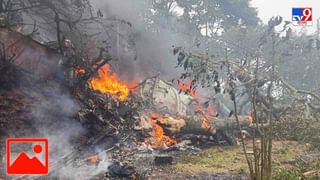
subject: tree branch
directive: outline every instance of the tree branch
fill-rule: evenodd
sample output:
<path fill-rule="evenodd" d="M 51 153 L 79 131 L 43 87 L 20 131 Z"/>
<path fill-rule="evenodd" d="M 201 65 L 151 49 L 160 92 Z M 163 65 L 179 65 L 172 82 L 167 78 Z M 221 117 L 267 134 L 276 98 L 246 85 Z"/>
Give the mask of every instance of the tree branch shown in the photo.
<path fill-rule="evenodd" d="M 307 94 L 311 96 L 319 101 L 320 101 L 320 96 L 319 96 L 316 94 L 310 91 L 303 90 L 299 90 L 294 87 L 287 82 L 281 77 L 279 79 L 283 84 L 286 88 L 288 88 L 291 92 L 299 94 Z"/>

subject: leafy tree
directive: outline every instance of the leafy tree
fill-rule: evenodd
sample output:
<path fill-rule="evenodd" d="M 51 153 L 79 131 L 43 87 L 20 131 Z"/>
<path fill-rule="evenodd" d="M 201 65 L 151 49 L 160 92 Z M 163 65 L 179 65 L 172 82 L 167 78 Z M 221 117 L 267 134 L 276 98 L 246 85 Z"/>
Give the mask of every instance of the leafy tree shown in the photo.
<path fill-rule="evenodd" d="M 255 9 L 249 6 L 250 1 L 246 0 L 225 0 L 227 1 L 219 0 L 203 0 L 199 1 L 195 0 L 177 0 L 178 6 L 184 9 L 183 17 L 185 18 L 186 22 L 194 25 L 200 31 L 201 28 L 205 29 L 206 35 L 210 35 L 212 36 L 217 33 L 221 30 L 226 30 L 234 26 L 242 25 L 249 26 L 253 26 L 257 25 L 258 21 L 257 14 Z"/>

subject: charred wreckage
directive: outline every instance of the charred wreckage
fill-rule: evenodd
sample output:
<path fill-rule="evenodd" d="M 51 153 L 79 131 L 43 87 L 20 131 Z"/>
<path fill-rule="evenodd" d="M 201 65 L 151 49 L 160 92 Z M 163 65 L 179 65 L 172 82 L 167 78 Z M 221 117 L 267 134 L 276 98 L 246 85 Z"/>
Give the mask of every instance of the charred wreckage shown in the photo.
<path fill-rule="evenodd" d="M 232 114 L 232 107 L 225 103 L 227 98 L 218 95 L 208 101 L 202 101 L 200 95 L 195 90 L 191 89 L 189 81 L 168 82 L 156 76 L 129 82 L 122 81 L 117 73 L 113 71 L 108 59 L 99 56 L 89 65 L 84 61 L 78 59 L 72 50 L 72 42 L 64 39 L 64 53 L 59 53 L 55 50 L 34 40 L 29 36 L 5 29 L 0 29 L 1 48 L 0 73 L 1 77 L 0 102 L 0 133 L 1 145 L 7 137 L 47 137 L 49 141 L 50 155 L 49 166 L 50 170 L 47 176 L 24 176 L 12 177 L 0 173 L 0 177 L 33 179 L 60 178 L 74 178 L 85 177 L 89 179 L 114 178 L 124 178 L 137 179 L 150 175 L 153 165 L 170 164 L 174 163 L 176 154 L 192 151 L 199 151 L 203 148 L 218 144 L 230 144 L 241 133 L 233 130 L 236 122 Z M 254 122 L 250 115 L 249 100 L 242 102 L 244 108 L 239 117 L 241 125 L 250 129 Z M 5 147 L 1 146 L 0 160 L 5 163 Z"/>

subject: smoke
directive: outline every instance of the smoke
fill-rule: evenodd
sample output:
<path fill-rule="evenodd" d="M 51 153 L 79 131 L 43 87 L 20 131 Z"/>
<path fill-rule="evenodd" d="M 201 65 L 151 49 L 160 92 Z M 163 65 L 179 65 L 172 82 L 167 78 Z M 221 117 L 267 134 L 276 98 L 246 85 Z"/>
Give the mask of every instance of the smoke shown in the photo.
<path fill-rule="evenodd" d="M 113 67 L 120 75 L 128 80 L 133 79 L 141 79 L 159 74 L 163 78 L 168 79 L 177 78 L 180 70 L 175 68 L 176 60 L 172 52 L 172 46 L 178 46 L 184 43 L 187 38 L 181 33 L 174 32 L 164 23 L 160 25 L 155 24 L 157 31 L 154 31 L 147 26 L 146 22 L 145 15 L 150 13 L 151 1 L 139 0 L 107 0 L 103 1 L 97 0 L 91 0 L 95 10 L 100 9 L 106 19 L 112 17 L 130 22 L 131 26 L 120 21 L 115 22 L 113 29 L 116 30 L 112 37 L 111 52 L 114 60 L 119 60 L 111 62 Z M 79 122 L 75 120 L 75 116 L 80 109 L 79 104 L 62 88 L 57 84 L 53 82 L 48 82 L 40 87 L 36 92 L 29 91 L 35 100 L 32 106 L 32 115 L 34 119 L 32 123 L 38 133 L 49 139 L 49 158 L 50 164 L 60 159 L 66 154 L 75 150 L 76 140 L 86 133 L 84 129 Z M 63 179 L 82 179 L 86 173 L 86 177 L 107 171 L 109 164 L 105 157 L 104 159 L 97 167 L 85 166 L 81 166 L 77 167 L 69 164 L 60 169 L 56 174 Z M 177 21 L 179 17 L 171 16 L 172 21 Z M 47 37 L 55 37 L 50 34 Z"/>
<path fill-rule="evenodd" d="M 84 132 L 84 130 L 79 122 L 72 118 L 76 115 L 80 108 L 76 101 L 72 99 L 70 95 L 66 92 L 62 91 L 59 85 L 53 82 L 39 89 L 41 93 L 38 101 L 35 101 L 32 107 L 32 115 L 35 120 L 33 125 L 37 130 L 41 134 L 45 137 L 49 139 L 49 148 L 51 152 L 54 152 L 51 159 L 54 159 L 64 154 L 72 149 L 72 146 L 70 145 L 70 141 Z"/>
<path fill-rule="evenodd" d="M 177 78 L 180 71 L 175 68 L 176 64 L 176 59 L 173 55 L 172 50 L 172 46 L 178 46 L 184 43 L 187 38 L 184 34 L 175 32 L 174 33 L 169 25 L 171 23 L 166 23 L 169 19 L 164 19 L 162 24 L 152 24 L 153 29 L 147 26 L 151 24 L 145 23 L 151 19 L 147 20 L 148 16 L 152 14 L 151 5 L 151 1 L 131 0 L 104 0 L 106 1 L 93 0 L 92 3 L 95 9 L 99 9 L 103 13 L 105 18 L 114 17 L 130 22 L 133 25 L 128 29 L 128 25 L 116 24 L 115 31 L 121 34 L 127 35 L 128 40 L 124 39 L 121 37 L 115 41 L 112 47 L 112 54 L 115 59 L 119 59 L 119 61 L 112 64 L 122 77 L 129 78 L 136 78 L 141 79 L 159 74 L 163 78 L 168 79 Z M 170 22 L 177 22 L 179 17 L 170 15 Z"/>
<path fill-rule="evenodd" d="M 108 167 L 112 164 L 108 161 L 107 154 L 103 151 L 105 153 L 102 153 L 98 154 L 99 158 L 99 162 L 97 165 L 87 164 L 83 161 L 85 160 L 81 160 L 77 163 L 80 164 L 77 166 L 70 164 L 66 166 L 65 166 L 61 169 L 60 170 L 57 175 L 59 177 L 62 179 L 67 179 L 65 178 L 72 179 L 89 179 L 94 176 L 99 175 L 102 173 L 106 173 L 108 171 Z"/>
<path fill-rule="evenodd" d="M 67 92 L 55 82 L 47 82 L 47 86 L 40 86 L 42 87 L 36 91 L 42 92 L 36 96 L 38 100 L 33 103 L 32 113 L 34 120 L 33 125 L 42 137 L 48 138 L 49 144 L 49 173 L 54 169 L 55 176 L 64 179 L 83 179 L 84 177 L 88 178 L 106 172 L 107 168 L 110 164 L 105 153 L 99 154 L 101 160 L 97 166 L 84 164 L 83 154 L 77 154 L 82 163 L 75 165 L 73 161 L 68 163 L 67 163 L 62 159 L 72 152 L 78 152 L 77 149 L 78 145 L 81 144 L 81 138 L 85 135 L 86 131 L 79 122 L 74 117 L 80 111 L 80 107 L 76 100 L 72 98 L 70 94 Z"/>

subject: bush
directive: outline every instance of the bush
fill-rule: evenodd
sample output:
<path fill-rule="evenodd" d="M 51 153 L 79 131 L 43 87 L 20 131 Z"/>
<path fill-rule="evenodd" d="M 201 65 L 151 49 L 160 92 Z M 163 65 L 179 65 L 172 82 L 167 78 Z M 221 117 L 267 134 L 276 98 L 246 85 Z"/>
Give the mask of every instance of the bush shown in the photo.
<path fill-rule="evenodd" d="M 318 112 L 312 113 L 311 112 L 310 117 L 306 118 L 305 109 L 303 109 L 303 104 L 302 107 L 294 107 L 281 118 L 277 121 L 275 122 L 274 127 L 275 137 L 280 138 L 278 139 L 294 140 L 306 143 L 310 143 L 311 144 L 319 149 L 320 149 L 320 115 Z"/>

